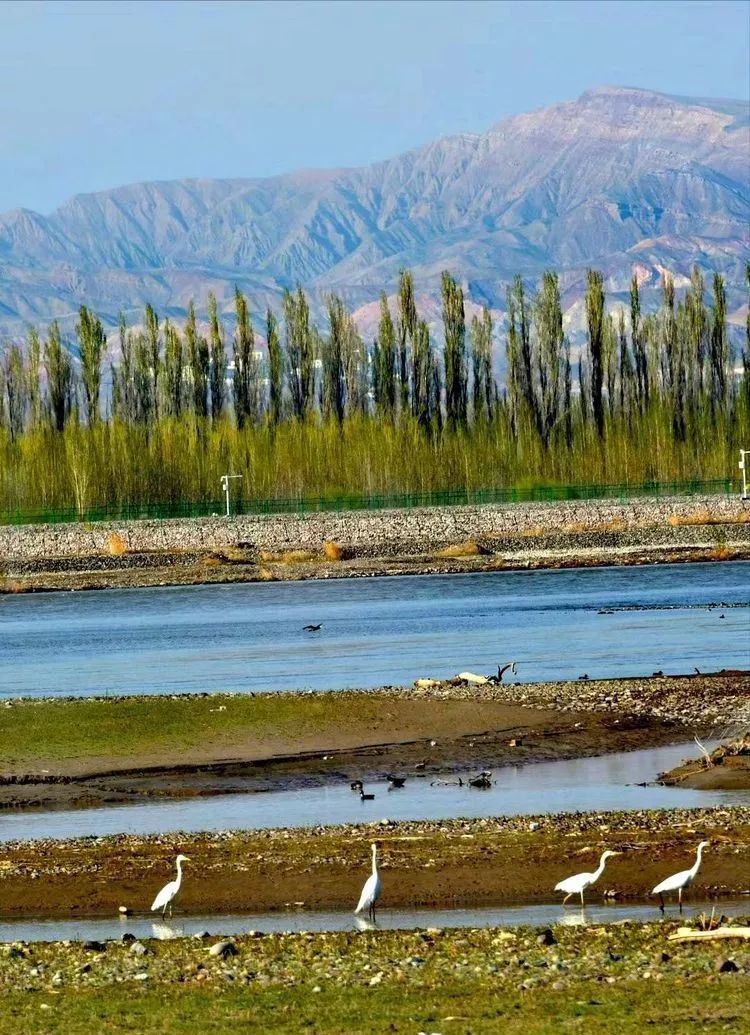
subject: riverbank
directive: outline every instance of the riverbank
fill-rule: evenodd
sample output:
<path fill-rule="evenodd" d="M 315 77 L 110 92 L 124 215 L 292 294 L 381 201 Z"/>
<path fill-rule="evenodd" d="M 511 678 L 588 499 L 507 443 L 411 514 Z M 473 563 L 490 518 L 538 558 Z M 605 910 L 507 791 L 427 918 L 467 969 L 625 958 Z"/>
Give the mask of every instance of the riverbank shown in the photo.
<path fill-rule="evenodd" d="M 442 930 L 245 936 L 224 943 L 212 938 L 128 943 L 15 945 L 0 951 L 0 987 L 3 997 L 0 1025 L 1 1034 L 63 1032 L 67 1035 L 140 1030 L 185 1035 L 214 1031 L 273 1032 L 290 1035 L 306 1030 L 333 1035 L 370 1035 L 374 1030 L 401 1033 L 551 1033 L 563 1030 L 641 1032 L 649 1028 L 680 1033 L 698 1026 L 738 1032 L 743 1029 L 750 979 L 750 953 L 743 942 L 683 943 L 668 940 L 679 925 L 669 923 L 557 928 L 553 930 Z"/>
<path fill-rule="evenodd" d="M 87 525 L 0 526 L 0 592 L 10 593 L 334 578 L 356 578 L 392 575 L 516 570 L 750 559 L 750 504 L 735 496 L 636 499 L 623 503 L 607 501 L 418 508 L 399 511 L 362 511 L 133 522 Z"/>
<path fill-rule="evenodd" d="M 370 844 L 377 841 L 383 887 L 382 908 L 555 902 L 554 884 L 571 873 L 594 868 L 605 848 L 620 850 L 591 896 L 600 899 L 604 890 L 613 889 L 620 898 L 644 900 L 659 880 L 692 864 L 698 841 L 711 841 L 701 870 L 690 892 L 696 898 L 736 896 L 750 892 L 750 807 L 737 806 L 720 808 L 547 815 L 470 820 L 393 822 L 382 820 L 357 825 L 194 834 L 126 835 L 58 841 L 30 841 L 0 844 L 0 888 L 3 916 L 116 916 L 121 905 L 138 913 L 146 913 L 156 892 L 172 877 L 177 852 L 190 856 L 179 909 L 188 914 L 305 909 L 352 909 L 369 870 Z"/>
<path fill-rule="evenodd" d="M 383 778 L 392 772 L 431 779 L 474 775 L 482 769 L 590 756 L 662 745 L 750 718 L 750 673 L 702 675 L 524 684 L 503 682 L 478 686 L 456 680 L 423 687 L 388 687 L 372 691 L 142 696 L 83 699 L 7 701 L 0 711 L 0 808 L 95 806 L 160 798 L 285 789 Z"/>

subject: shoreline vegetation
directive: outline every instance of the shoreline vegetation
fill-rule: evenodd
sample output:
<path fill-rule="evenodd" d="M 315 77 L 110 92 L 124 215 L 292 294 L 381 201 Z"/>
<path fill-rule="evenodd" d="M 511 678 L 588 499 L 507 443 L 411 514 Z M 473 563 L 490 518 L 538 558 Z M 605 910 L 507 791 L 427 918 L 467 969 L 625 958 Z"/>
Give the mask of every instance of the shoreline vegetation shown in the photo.
<path fill-rule="evenodd" d="M 728 329 L 724 281 L 716 274 L 708 291 L 698 269 L 681 292 L 667 274 L 658 311 L 642 313 L 638 279 L 632 281 L 628 311 L 607 311 L 603 275 L 591 269 L 586 278 L 584 343 L 571 343 L 564 326 L 558 275 L 550 271 L 534 286 L 517 277 L 508 290 L 505 326 L 496 328 L 486 307 L 469 319 L 462 286 L 447 271 L 442 274 L 440 323 L 427 324 L 418 311 L 412 275 L 403 270 L 395 298 L 382 295 L 376 340 L 364 342 L 343 300 L 331 295 L 322 326 L 315 326 L 303 289 L 286 293 L 281 314 L 263 313 L 264 351 L 253 327 L 248 299 L 237 291 L 233 314 L 219 313 L 211 295 L 201 323 L 192 302 L 184 328 L 147 306 L 141 324 L 129 327 L 122 319 L 116 342 L 109 342 L 101 320 L 82 305 L 75 342 L 65 341 L 54 322 L 43 337 L 32 328 L 24 345 L 10 344 L 0 363 L 0 514 L 16 522 L 26 513 L 63 511 L 80 517 L 93 508 L 199 503 L 220 499 L 220 476 L 240 475 L 232 487 L 235 501 L 372 496 L 423 492 L 726 479 L 736 476 L 737 451 L 750 435 L 750 322 L 741 355 L 735 355 Z M 502 341 L 505 351 L 504 388 L 499 387 L 492 359 Z"/>

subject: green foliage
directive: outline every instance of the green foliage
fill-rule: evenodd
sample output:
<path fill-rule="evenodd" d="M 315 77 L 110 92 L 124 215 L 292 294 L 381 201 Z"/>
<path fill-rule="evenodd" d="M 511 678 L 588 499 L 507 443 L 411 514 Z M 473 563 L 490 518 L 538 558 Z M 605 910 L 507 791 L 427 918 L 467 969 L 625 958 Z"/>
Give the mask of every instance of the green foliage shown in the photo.
<path fill-rule="evenodd" d="M 144 329 L 129 328 L 122 317 L 109 413 L 102 420 L 100 395 L 104 335 L 100 319 L 82 306 L 78 327 L 81 367 L 78 375 L 56 324 L 50 326 L 43 349 L 36 331 L 31 331 L 24 349 L 11 345 L 0 365 L 0 513 L 11 516 L 36 509 L 92 513 L 97 509 L 206 503 L 218 498 L 219 477 L 228 470 L 243 476 L 235 501 L 325 499 L 528 488 L 541 485 L 634 484 L 728 478 L 734 475 L 737 449 L 750 441 L 750 329 L 743 354 L 744 376 L 732 376 L 723 280 L 714 278 L 712 305 L 706 306 L 703 281 L 697 270 L 680 300 L 666 277 L 660 311 L 642 315 L 637 280 L 631 283 L 629 315 L 606 313 L 602 276 L 589 273 L 586 302 L 588 341 L 578 360 L 578 391 L 573 384 L 570 345 L 564 332 L 558 276 L 546 272 L 535 294 L 517 277 L 508 293 L 507 386 L 501 397 L 492 372 L 493 323 L 488 309 L 471 321 L 471 348 L 467 348 L 463 291 L 447 272 L 442 279 L 444 346 L 442 361 L 417 310 L 411 274 L 401 272 L 395 322 L 385 294 L 381 296 L 378 334 L 370 357 L 342 298 L 331 296 L 323 333 L 312 324 L 307 299 L 300 288 L 284 298 L 285 348 L 281 344 L 276 316 L 269 309 L 266 319 L 267 361 L 260 365 L 247 298 L 236 292 L 231 406 L 227 404 L 224 335 L 214 299 L 209 299 L 208 337 L 202 334 L 191 302 L 184 331 L 147 308 Z"/>

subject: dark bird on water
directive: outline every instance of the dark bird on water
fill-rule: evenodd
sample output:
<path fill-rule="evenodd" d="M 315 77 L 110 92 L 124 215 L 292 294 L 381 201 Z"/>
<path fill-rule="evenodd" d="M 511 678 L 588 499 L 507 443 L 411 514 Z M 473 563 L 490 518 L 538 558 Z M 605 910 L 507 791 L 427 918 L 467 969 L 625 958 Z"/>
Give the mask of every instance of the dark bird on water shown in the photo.
<path fill-rule="evenodd" d="M 392 788 L 403 788 L 405 782 L 406 776 L 397 776 L 393 774 L 388 774 L 387 779 Z"/>
<path fill-rule="evenodd" d="M 491 787 L 491 782 L 492 773 L 489 771 L 484 771 L 476 777 L 470 779 L 469 783 L 471 787 L 486 789 Z"/>
<path fill-rule="evenodd" d="M 351 782 L 350 786 L 352 791 L 356 791 L 361 793 L 363 789 L 363 785 L 361 780 L 356 780 Z"/>
<path fill-rule="evenodd" d="M 664 674 L 662 670 L 659 670 L 652 673 L 653 677 L 663 677 Z"/>
<path fill-rule="evenodd" d="M 311 632 L 315 632 L 319 631 L 322 627 L 322 623 L 317 624 L 309 624 L 303 627 L 303 631 Z"/>
<path fill-rule="evenodd" d="M 370 801 L 375 799 L 375 793 L 365 793 L 362 788 L 360 791 L 360 797 L 361 801 Z"/>
<path fill-rule="evenodd" d="M 589 678 L 588 674 L 583 674 L 578 677 L 579 680 L 588 680 Z"/>

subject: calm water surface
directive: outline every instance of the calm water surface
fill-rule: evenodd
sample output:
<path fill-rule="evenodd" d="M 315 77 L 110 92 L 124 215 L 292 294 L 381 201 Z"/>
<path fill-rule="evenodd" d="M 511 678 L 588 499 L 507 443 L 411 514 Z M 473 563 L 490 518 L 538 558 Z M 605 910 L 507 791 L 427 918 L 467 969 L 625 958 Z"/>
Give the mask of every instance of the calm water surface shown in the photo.
<path fill-rule="evenodd" d="M 405 577 L 0 596 L 0 696 L 183 692 L 187 691 L 365 687 L 411 682 L 421 675 L 445 677 L 466 669 L 489 673 L 498 664 L 516 658 L 521 680 L 649 674 L 654 671 L 682 672 L 750 666 L 750 562 L 557 571 Z M 320 634 L 303 633 L 304 624 L 323 622 Z M 710 608 L 724 602 L 742 607 Z"/>
<path fill-rule="evenodd" d="M 661 915 L 655 903 L 604 904 L 590 891 L 591 901 L 583 910 L 580 906 L 562 907 L 559 903 L 477 908 L 379 910 L 376 925 L 347 911 L 292 912 L 176 916 L 169 921 L 154 920 L 151 916 L 133 916 L 122 919 L 117 918 L 43 919 L 0 920 L 0 942 L 22 941 L 87 940 L 119 939 L 126 931 L 140 938 L 171 939 L 208 933 L 212 935 L 236 935 L 254 931 L 266 933 L 279 932 L 348 931 L 352 930 L 478 927 L 553 926 L 568 926 L 609 923 L 627 920 L 641 922 L 659 920 Z M 687 920 L 701 912 L 710 912 L 715 906 L 717 914 L 741 915 L 750 912 L 750 897 L 738 899 L 694 902 L 686 905 L 683 916 Z M 667 919 L 673 919 L 679 915 L 676 909 L 667 908 Z M 388 880 L 388 870 L 383 872 L 384 881 Z"/>
<path fill-rule="evenodd" d="M 431 786 L 429 779 L 409 778 L 403 790 L 389 791 L 385 783 L 370 783 L 367 789 L 375 793 L 375 801 L 362 802 L 346 783 L 291 791 L 226 795 L 132 805 L 117 805 L 82 810 L 0 813 L 0 841 L 104 835 L 123 833 L 148 834 L 176 831 L 194 832 L 277 827 L 297 827 L 390 820 L 436 820 L 565 812 L 690 807 L 726 804 L 750 804 L 750 791 L 708 792 L 676 787 L 638 786 L 696 753 L 694 743 L 603 756 L 498 769 L 491 789 L 483 790 L 454 786 Z"/>

